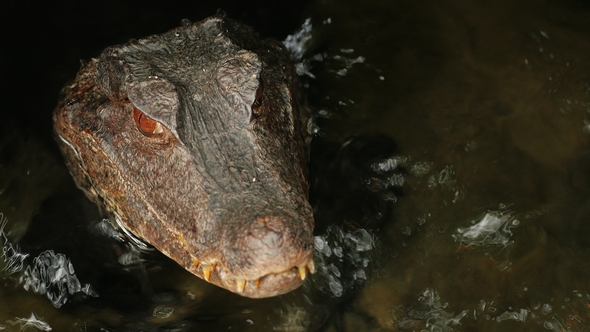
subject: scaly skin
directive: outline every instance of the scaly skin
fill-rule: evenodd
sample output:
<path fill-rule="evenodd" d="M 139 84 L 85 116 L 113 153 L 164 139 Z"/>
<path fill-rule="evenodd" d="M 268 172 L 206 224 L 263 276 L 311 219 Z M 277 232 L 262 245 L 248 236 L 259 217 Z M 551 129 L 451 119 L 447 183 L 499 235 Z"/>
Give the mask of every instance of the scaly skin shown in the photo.
<path fill-rule="evenodd" d="M 166 33 L 108 48 L 97 58 L 84 65 L 73 82 L 64 88 L 54 115 L 55 133 L 69 169 L 77 184 L 91 200 L 104 207 L 115 224 L 152 245 L 192 273 L 221 287 L 248 297 L 261 298 L 286 293 L 301 285 L 307 270 L 313 270 L 313 223 L 312 210 L 308 202 L 307 162 L 310 137 L 306 127 L 308 116 L 306 109 L 298 104 L 297 89 L 287 52 L 279 42 L 260 38 L 250 28 L 222 16 L 213 16 L 198 23 L 182 26 Z"/>

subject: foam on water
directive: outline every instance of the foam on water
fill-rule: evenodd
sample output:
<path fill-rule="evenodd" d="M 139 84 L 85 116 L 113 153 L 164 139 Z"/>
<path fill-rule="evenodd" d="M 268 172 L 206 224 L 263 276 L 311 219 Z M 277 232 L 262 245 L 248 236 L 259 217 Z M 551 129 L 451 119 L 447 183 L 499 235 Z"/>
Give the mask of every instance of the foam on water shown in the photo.
<path fill-rule="evenodd" d="M 47 323 L 43 321 L 43 318 L 37 318 L 35 314 L 31 313 L 30 317 L 26 318 L 17 317 L 13 320 L 7 320 L 6 322 L 9 326 L 0 325 L 0 330 L 4 330 L 8 327 L 17 328 L 22 331 L 25 331 L 31 328 L 41 331 L 52 331 L 52 327 Z"/>
<path fill-rule="evenodd" d="M 330 291 L 333 296 L 340 297 L 349 289 L 366 279 L 366 269 L 370 261 L 369 254 L 371 250 L 375 247 L 375 236 L 364 229 L 349 230 L 343 227 L 336 225 L 330 225 L 324 233 L 314 237 L 314 243 L 316 251 L 314 260 L 319 273 L 323 280 L 320 284 L 319 287 Z"/>
<path fill-rule="evenodd" d="M 6 217 L 0 212 L 0 245 L 2 245 L 2 254 L 0 257 L 0 259 L 4 261 L 4 266 L 1 272 L 6 275 L 11 275 L 19 272 L 23 270 L 24 266 L 24 261 L 28 256 L 28 254 L 20 252 L 18 245 L 13 245 L 8 239 L 4 230 L 6 226 L 8 221 Z"/>
<path fill-rule="evenodd" d="M 527 326 L 536 325 L 550 331 L 586 331 L 584 312 L 590 303 L 590 294 L 582 294 L 576 290 L 572 291 L 572 297 L 566 297 L 562 299 L 551 299 L 555 306 L 548 303 L 539 303 L 520 308 L 504 307 L 495 300 L 482 300 L 475 306 L 466 308 L 456 315 L 449 310 L 451 304 L 442 301 L 438 293 L 433 288 L 427 288 L 417 296 L 417 303 L 409 307 L 399 306 L 391 310 L 392 319 L 400 330 L 445 331 L 462 330 L 456 326 L 475 321 L 486 321 L 500 325 L 506 324 L 506 322 L 515 322 Z"/>
<path fill-rule="evenodd" d="M 488 211 L 478 220 L 476 219 L 472 221 L 473 225 L 468 227 L 458 228 L 456 232 L 453 236 L 456 242 L 471 246 L 507 246 L 514 242 L 511 239 L 512 233 L 511 228 L 518 226 L 519 222 L 510 211 Z"/>
<path fill-rule="evenodd" d="M 288 50 L 290 51 L 292 59 L 297 62 L 301 61 L 309 43 L 312 37 L 312 26 L 311 19 L 307 18 L 299 29 L 293 34 L 287 36 L 283 43 Z"/>
<path fill-rule="evenodd" d="M 307 76 L 311 78 L 315 78 L 315 75 L 311 73 L 312 62 L 317 61 L 323 61 L 324 55 L 318 54 L 304 59 L 303 56 L 307 52 L 312 36 L 312 26 L 311 19 L 307 18 L 299 29 L 293 34 L 287 36 L 283 43 L 290 53 L 295 66 L 296 73 L 300 76 Z"/>
<path fill-rule="evenodd" d="M 45 295 L 56 308 L 60 308 L 68 301 L 68 297 L 76 293 L 82 293 L 90 296 L 97 297 L 98 295 L 90 284 L 82 285 L 75 273 L 74 267 L 70 260 L 66 255 L 49 250 L 41 252 L 30 264 L 25 261 L 29 254 L 20 252 L 19 247 L 10 242 L 5 232 L 5 228 L 8 221 L 0 212 L 0 245 L 2 248 L 2 256 L 0 257 L 4 262 L 4 266 L 1 272 L 4 277 L 16 278 L 25 290 Z"/>
<path fill-rule="evenodd" d="M 445 332 L 454 331 L 453 326 L 460 325 L 463 318 L 468 314 L 468 310 L 464 310 L 457 314 L 447 312 L 448 303 L 442 303 L 440 297 L 437 292 L 429 288 L 423 292 L 417 297 L 421 305 L 416 308 L 408 309 L 401 307 L 391 310 L 394 315 L 399 314 L 403 316 L 396 325 L 402 330 L 413 330 L 420 326 L 425 326 L 428 331 L 436 331 Z"/>

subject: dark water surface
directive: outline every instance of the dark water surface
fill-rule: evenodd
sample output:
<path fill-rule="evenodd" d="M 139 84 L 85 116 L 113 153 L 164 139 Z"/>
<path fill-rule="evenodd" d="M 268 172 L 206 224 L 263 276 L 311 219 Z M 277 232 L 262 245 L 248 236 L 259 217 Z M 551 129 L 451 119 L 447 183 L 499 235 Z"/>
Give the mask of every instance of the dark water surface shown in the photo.
<path fill-rule="evenodd" d="M 581 1 L 375 1 L 322 1 L 269 3 L 225 1 L 214 3 L 106 2 L 84 5 L 71 1 L 56 5 L 13 2 L 3 5 L 0 57 L 2 121 L 0 128 L 0 227 L 7 237 L 1 237 L 0 330 L 19 331 L 382 331 L 590 331 L 590 6 Z M 214 13 L 217 7 L 223 7 L 230 15 L 255 26 L 263 34 L 282 39 L 304 26 L 310 34 L 300 68 L 317 121 L 317 142 L 342 142 L 356 135 L 335 158 L 328 144 L 316 144 L 317 175 L 314 199 L 319 226 L 316 239 L 318 273 L 298 291 L 273 299 L 255 300 L 241 298 L 198 280 L 155 252 L 137 253 L 133 248 L 97 232 L 102 219 L 74 188 L 51 136 L 51 113 L 61 86 L 75 75 L 79 59 L 95 56 L 106 46 L 170 29 L 183 18 L 198 20 Z M 342 181 L 322 182 L 348 164 L 367 166 Z M 391 155 L 388 141 L 373 138 L 382 134 L 397 143 L 397 154 Z M 403 182 L 403 196 L 390 192 L 392 186 Z M 396 165 L 404 174 L 390 171 Z"/>

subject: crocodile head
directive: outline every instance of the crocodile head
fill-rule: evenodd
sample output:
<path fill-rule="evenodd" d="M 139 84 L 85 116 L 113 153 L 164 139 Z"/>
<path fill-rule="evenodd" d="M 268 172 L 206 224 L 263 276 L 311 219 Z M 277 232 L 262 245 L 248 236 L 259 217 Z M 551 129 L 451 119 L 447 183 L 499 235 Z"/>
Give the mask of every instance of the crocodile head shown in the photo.
<path fill-rule="evenodd" d="M 307 111 L 300 104 L 289 56 L 282 44 L 274 40 L 262 39 L 247 26 L 218 15 L 194 24 L 186 24 L 168 32 L 108 48 L 98 57 L 83 65 L 75 80 L 63 88 L 54 116 L 55 133 L 69 169 L 77 184 L 91 200 L 104 207 L 110 214 L 111 220 L 126 232 L 150 244 L 192 273 L 216 285 L 248 297 L 261 298 L 286 293 L 301 285 L 308 270 L 313 271 L 313 216 L 308 200 L 307 164 L 309 143 Z"/>

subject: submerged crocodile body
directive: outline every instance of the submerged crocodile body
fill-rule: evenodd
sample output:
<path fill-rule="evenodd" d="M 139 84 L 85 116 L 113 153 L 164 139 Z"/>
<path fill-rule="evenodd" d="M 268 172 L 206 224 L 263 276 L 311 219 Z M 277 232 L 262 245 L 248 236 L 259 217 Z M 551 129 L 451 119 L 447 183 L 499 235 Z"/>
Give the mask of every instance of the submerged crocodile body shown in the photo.
<path fill-rule="evenodd" d="M 214 284 L 245 296 L 257 298 L 283 294 L 301 285 L 308 270 L 313 271 L 313 216 L 308 200 L 307 166 L 309 142 L 307 110 L 298 103 L 296 84 L 288 54 L 280 42 L 261 38 L 249 28 L 219 14 L 194 24 L 189 23 L 168 32 L 106 49 L 100 56 L 83 65 L 74 82 L 64 87 L 54 117 L 55 132 L 68 167 L 77 184 L 89 198 L 109 211 L 112 221 L 125 231 L 149 243 L 192 273 Z"/>

